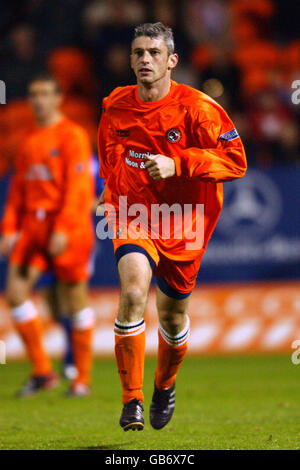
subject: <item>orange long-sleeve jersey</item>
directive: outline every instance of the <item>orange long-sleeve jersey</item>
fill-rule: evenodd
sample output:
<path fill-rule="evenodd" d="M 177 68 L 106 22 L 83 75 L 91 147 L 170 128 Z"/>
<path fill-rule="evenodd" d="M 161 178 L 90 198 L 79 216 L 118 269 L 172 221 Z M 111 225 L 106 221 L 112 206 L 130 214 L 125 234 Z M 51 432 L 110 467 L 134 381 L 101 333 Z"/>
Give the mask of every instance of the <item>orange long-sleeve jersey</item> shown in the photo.
<path fill-rule="evenodd" d="M 204 238 L 202 247 L 194 249 L 186 249 L 189 239 L 184 232 L 181 239 L 175 238 L 176 224 L 182 225 L 183 220 L 173 219 L 173 228 L 169 237 L 159 236 L 155 241 L 158 250 L 170 259 L 191 260 L 203 254 L 216 224 L 222 208 L 223 198 L 222 182 L 231 181 L 244 175 L 247 167 L 246 158 L 242 142 L 232 122 L 222 107 L 205 94 L 188 86 L 172 81 L 170 91 L 163 99 L 152 102 L 144 102 L 139 98 L 137 86 L 118 87 L 103 102 L 103 110 L 99 127 L 99 141 L 100 175 L 105 178 L 106 187 L 105 202 L 111 204 L 119 211 L 119 196 L 126 196 L 128 208 L 137 202 L 146 205 L 149 215 L 154 204 L 181 205 L 183 212 L 185 205 L 192 205 L 192 229 L 197 227 L 196 220 L 199 215 L 195 204 L 204 204 L 204 218 L 203 214 Z M 145 167 L 146 157 L 150 154 L 161 154 L 171 158 L 175 161 L 176 175 L 160 181 L 153 180 Z M 149 217 L 148 231 L 150 232 L 151 218 Z"/>
<path fill-rule="evenodd" d="M 91 162 L 92 152 L 88 137 L 84 129 L 67 118 L 63 117 L 58 123 L 48 126 L 35 128 L 24 141 L 16 158 L 15 173 L 12 179 L 2 223 L 2 233 L 7 234 L 14 233 L 21 229 L 27 229 L 21 225 L 25 215 L 31 212 L 37 216 L 50 213 L 55 215 L 55 223 L 53 229 L 60 232 L 68 232 L 85 224 L 90 231 L 91 221 L 91 212 L 94 196 L 94 184 L 91 172 Z"/>

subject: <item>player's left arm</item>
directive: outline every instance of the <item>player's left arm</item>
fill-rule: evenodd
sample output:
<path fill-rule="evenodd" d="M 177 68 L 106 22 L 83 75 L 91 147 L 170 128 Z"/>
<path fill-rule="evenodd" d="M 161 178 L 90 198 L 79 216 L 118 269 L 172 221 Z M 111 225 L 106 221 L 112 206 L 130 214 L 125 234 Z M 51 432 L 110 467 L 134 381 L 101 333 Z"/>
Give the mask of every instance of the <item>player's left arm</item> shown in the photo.
<path fill-rule="evenodd" d="M 195 139 L 200 145 L 182 150 L 181 156 L 175 156 L 174 159 L 177 176 L 183 175 L 191 178 L 196 177 L 207 182 L 220 182 L 231 181 L 237 178 L 244 176 L 247 166 L 245 151 L 242 142 L 234 125 L 224 110 L 218 104 L 205 103 L 205 108 L 195 112 L 192 118 L 192 127 Z"/>
<path fill-rule="evenodd" d="M 8 194 L 7 199 L 5 204 L 5 208 L 2 220 L 1 227 L 1 231 L 3 235 L 13 235 L 17 233 L 19 229 L 22 214 L 23 202 L 25 188 L 24 181 L 25 183 L 24 166 L 24 156 L 22 152 L 19 152 L 16 158 L 15 165 L 14 173 L 11 180 Z"/>
<path fill-rule="evenodd" d="M 10 183 L 10 186 L 6 202 L 3 217 L 0 226 L 0 253 L 4 256 L 9 256 L 19 235 L 20 226 L 22 215 L 23 204 L 24 204 L 23 200 L 25 192 L 24 177 L 24 154 L 19 150 L 15 163 L 15 170 Z"/>
<path fill-rule="evenodd" d="M 91 210 L 93 201 L 93 184 L 91 172 L 91 159 L 92 149 L 88 138 L 85 132 L 80 129 L 72 130 L 72 134 L 65 139 L 62 146 L 62 156 L 64 163 L 64 184 L 61 208 L 55 222 L 52 236 L 50 241 L 49 250 L 52 255 L 55 256 L 63 252 L 66 247 L 70 231 L 76 227 L 81 218 L 88 216 Z M 86 210 L 86 214 L 81 212 Z"/>

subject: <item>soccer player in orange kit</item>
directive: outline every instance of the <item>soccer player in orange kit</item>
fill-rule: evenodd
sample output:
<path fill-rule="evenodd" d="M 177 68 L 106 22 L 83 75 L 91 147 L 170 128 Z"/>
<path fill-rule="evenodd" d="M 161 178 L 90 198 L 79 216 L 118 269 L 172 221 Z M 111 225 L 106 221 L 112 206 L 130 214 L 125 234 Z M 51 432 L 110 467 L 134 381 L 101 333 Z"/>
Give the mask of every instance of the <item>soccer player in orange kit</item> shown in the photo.
<path fill-rule="evenodd" d="M 99 145 L 100 173 L 105 179 L 105 188 L 98 203 L 105 204 L 108 223 L 114 231 L 113 241 L 121 286 L 119 311 L 115 323 L 115 353 L 123 391 L 123 409 L 119 424 L 123 429 L 142 430 L 144 426 L 142 385 L 143 381 L 145 338 L 145 323 L 143 319 L 152 273 L 157 276 L 157 306 L 159 321 L 158 336 L 159 340 L 157 369 L 155 375 L 154 391 L 150 408 L 150 423 L 154 429 L 162 429 L 171 419 L 175 406 L 175 377 L 186 353 L 190 327 L 188 312 L 189 296 L 194 288 L 202 257 L 220 214 L 223 200 L 222 183 L 244 176 L 247 167 L 244 149 L 234 125 L 220 105 L 203 93 L 190 87 L 171 80 L 171 73 L 179 60 L 174 48 L 172 30 L 161 23 L 147 24 L 136 27 L 131 49 L 131 66 L 137 78 L 137 85 L 116 88 L 103 102 L 103 110 L 99 127 Z M 163 220 L 167 218 L 162 214 L 161 224 L 153 223 L 152 213 L 158 205 L 171 208 L 174 204 L 183 210 L 187 207 L 191 222 L 190 229 L 197 239 L 197 223 L 202 220 L 203 238 L 202 243 L 190 243 L 191 238 L 187 228 L 181 237 L 177 237 L 185 218 L 170 217 L 170 235 L 166 236 L 160 232 Z M 138 231 L 131 227 L 138 203 L 139 210 L 146 207 L 148 218 L 141 218 Z M 126 207 L 128 217 L 124 220 L 120 215 Z M 204 206 L 204 214 L 198 208 Z"/>
<path fill-rule="evenodd" d="M 52 76 L 42 75 L 33 80 L 29 85 L 29 100 L 37 121 L 37 125 L 23 142 L 16 160 L 15 171 L 8 196 L 2 223 L 2 237 L 0 241 L 0 249 L 3 255 L 9 256 L 9 264 L 7 277 L 6 296 L 12 312 L 12 316 L 16 329 L 22 338 L 29 357 L 33 365 L 32 375 L 19 392 L 19 396 L 31 395 L 42 389 L 55 387 L 58 381 L 44 347 L 40 322 L 36 308 L 29 298 L 31 290 L 43 272 L 49 269 L 53 271 L 57 279 L 60 292 L 68 306 L 69 312 L 72 317 L 72 338 L 75 365 L 79 373 L 70 386 L 69 396 L 84 396 L 90 393 L 89 383 L 92 358 L 92 334 L 94 319 L 93 311 L 87 305 L 87 281 L 89 277 L 89 263 L 94 240 L 91 210 L 94 198 L 91 171 L 91 160 L 92 150 L 85 130 L 62 115 L 59 109 L 62 99 L 58 84 Z"/>

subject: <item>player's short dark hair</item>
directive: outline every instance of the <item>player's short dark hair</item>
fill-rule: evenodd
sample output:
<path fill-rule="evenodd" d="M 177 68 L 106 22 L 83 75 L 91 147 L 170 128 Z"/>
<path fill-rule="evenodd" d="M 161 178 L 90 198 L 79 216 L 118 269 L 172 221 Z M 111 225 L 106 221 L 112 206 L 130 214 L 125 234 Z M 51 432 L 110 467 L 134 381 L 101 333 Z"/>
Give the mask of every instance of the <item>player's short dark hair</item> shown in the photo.
<path fill-rule="evenodd" d="M 40 72 L 32 77 L 28 83 L 28 90 L 30 86 L 30 85 L 36 82 L 49 82 L 53 83 L 56 93 L 61 93 L 62 91 L 59 83 L 55 77 L 48 72 Z"/>
<path fill-rule="evenodd" d="M 169 55 L 174 53 L 175 48 L 174 41 L 173 32 L 171 28 L 166 26 L 160 22 L 154 23 L 146 23 L 136 26 L 134 30 L 134 39 L 138 37 L 145 36 L 152 38 L 163 38 L 166 44 L 168 51 Z"/>

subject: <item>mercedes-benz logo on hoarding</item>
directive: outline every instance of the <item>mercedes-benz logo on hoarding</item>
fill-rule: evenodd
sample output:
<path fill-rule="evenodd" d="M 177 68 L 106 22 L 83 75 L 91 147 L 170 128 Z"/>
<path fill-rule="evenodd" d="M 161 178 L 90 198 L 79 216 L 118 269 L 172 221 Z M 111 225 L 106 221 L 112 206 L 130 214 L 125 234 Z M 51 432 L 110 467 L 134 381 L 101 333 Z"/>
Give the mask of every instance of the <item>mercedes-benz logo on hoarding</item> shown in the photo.
<path fill-rule="evenodd" d="M 269 235 L 278 222 L 282 212 L 282 198 L 279 190 L 270 177 L 258 170 L 249 169 L 245 177 L 239 180 L 224 185 L 224 207 L 219 221 L 217 227 L 219 233 L 231 239 L 258 239 Z"/>

